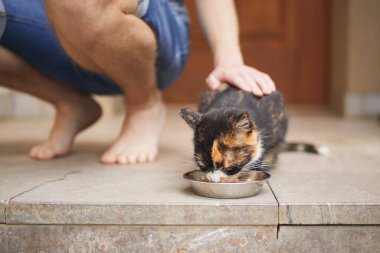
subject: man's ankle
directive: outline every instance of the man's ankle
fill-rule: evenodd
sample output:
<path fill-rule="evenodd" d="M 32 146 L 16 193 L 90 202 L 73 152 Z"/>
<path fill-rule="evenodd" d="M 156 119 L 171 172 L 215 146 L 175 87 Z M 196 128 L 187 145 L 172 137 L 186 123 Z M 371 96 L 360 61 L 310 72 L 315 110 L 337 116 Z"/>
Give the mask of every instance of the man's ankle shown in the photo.
<path fill-rule="evenodd" d="M 135 102 L 131 103 L 131 102 L 127 100 L 127 105 L 128 111 L 140 111 L 150 109 L 152 108 L 160 105 L 164 103 L 163 102 L 161 92 L 158 91 L 157 93 L 153 95 L 149 98 L 144 101 L 139 102 Z"/>

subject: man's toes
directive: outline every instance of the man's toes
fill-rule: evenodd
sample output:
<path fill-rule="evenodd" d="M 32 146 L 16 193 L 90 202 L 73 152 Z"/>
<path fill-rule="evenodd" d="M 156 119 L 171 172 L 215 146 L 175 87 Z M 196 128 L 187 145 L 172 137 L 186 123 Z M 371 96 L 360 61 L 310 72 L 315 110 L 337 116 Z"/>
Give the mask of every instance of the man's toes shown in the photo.
<path fill-rule="evenodd" d="M 38 157 L 40 152 L 41 152 L 41 149 L 43 149 L 43 145 L 41 144 L 34 146 L 30 151 L 29 155 L 33 158 L 37 158 Z"/>
<path fill-rule="evenodd" d="M 36 159 L 34 158 L 36 158 L 36 154 L 37 150 L 36 152 L 36 147 L 34 147 L 30 150 L 29 154 L 30 158 Z"/>
<path fill-rule="evenodd" d="M 114 155 L 108 151 L 106 152 L 101 156 L 100 161 L 105 164 L 113 164 L 117 163 L 117 159 L 116 155 Z"/>
<path fill-rule="evenodd" d="M 117 157 L 117 163 L 120 164 L 127 164 L 128 163 L 128 159 L 127 158 L 125 155 L 121 155 Z"/>
<path fill-rule="evenodd" d="M 137 157 L 137 162 L 139 163 L 143 163 L 147 162 L 147 154 L 144 152 L 140 153 Z"/>
<path fill-rule="evenodd" d="M 108 155 L 106 156 L 103 155 L 100 159 L 101 163 L 108 164 L 112 164 L 116 163 L 116 159 L 113 157 Z"/>
<path fill-rule="evenodd" d="M 118 154 L 113 154 L 113 152 L 108 151 L 101 156 L 100 161 L 105 164 L 130 164 L 141 163 L 152 162 L 156 159 L 157 155 L 157 150 L 139 151 L 139 152 L 135 150 L 129 150 Z"/>
<path fill-rule="evenodd" d="M 39 160 L 49 160 L 53 159 L 55 155 L 52 149 L 47 147 L 39 146 L 37 146 L 33 148 L 32 149 L 29 154 L 29 155 L 32 159 Z"/>
<path fill-rule="evenodd" d="M 137 161 L 137 155 L 133 154 L 129 154 L 127 160 L 128 158 L 128 163 L 133 164 L 135 164 Z"/>
<path fill-rule="evenodd" d="M 43 160 L 48 160 L 53 159 L 55 155 L 54 156 L 54 152 L 50 149 L 49 148 L 41 150 L 38 154 L 38 159 Z"/>
<path fill-rule="evenodd" d="M 158 153 L 155 149 L 153 152 L 148 153 L 147 158 L 147 162 L 152 162 L 156 160 Z"/>

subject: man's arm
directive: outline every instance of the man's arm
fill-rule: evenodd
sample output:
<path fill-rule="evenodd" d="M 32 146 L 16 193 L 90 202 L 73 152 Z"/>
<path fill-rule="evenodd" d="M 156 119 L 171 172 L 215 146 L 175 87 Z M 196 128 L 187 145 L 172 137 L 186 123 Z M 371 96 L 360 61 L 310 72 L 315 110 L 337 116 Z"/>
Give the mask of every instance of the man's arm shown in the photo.
<path fill-rule="evenodd" d="M 213 55 L 215 68 L 207 78 L 206 82 L 211 89 L 215 89 L 223 82 L 228 82 L 236 86 L 245 91 L 250 92 L 258 96 L 267 95 L 275 90 L 275 86 L 271 78 L 266 74 L 254 68 L 245 65 L 243 59 L 239 43 L 239 31 L 237 17 L 234 2 L 233 0 L 196 0 L 198 15 L 204 32 L 210 45 Z"/>

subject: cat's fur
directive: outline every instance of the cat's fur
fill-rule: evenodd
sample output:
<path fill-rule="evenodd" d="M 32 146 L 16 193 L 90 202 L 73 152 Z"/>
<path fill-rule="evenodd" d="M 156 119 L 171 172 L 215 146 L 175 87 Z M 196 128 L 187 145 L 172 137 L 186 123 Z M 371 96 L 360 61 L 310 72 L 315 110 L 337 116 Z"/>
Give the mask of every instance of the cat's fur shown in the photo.
<path fill-rule="evenodd" d="M 194 157 L 197 164 L 201 170 L 207 173 L 209 180 L 215 181 L 219 181 L 224 177 L 232 176 L 248 170 L 262 170 L 267 168 L 275 162 L 278 154 L 284 143 L 287 129 L 287 118 L 285 114 L 285 107 L 283 98 L 280 92 L 275 92 L 268 96 L 260 97 L 256 97 L 249 93 L 237 89 L 231 86 L 224 86 L 223 90 L 215 91 L 208 91 L 202 96 L 199 106 L 199 113 L 190 109 L 182 109 L 180 114 L 185 121 L 194 129 Z"/>

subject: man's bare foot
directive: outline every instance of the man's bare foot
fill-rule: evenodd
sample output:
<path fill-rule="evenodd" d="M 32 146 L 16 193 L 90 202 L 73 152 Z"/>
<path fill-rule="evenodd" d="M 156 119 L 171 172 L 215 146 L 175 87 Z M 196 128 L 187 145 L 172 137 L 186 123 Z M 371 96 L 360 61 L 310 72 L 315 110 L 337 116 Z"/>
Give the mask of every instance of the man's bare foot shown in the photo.
<path fill-rule="evenodd" d="M 161 99 L 160 99 L 151 106 L 141 109 L 135 110 L 130 109 L 127 116 L 124 121 L 123 127 L 119 136 L 112 146 L 105 152 L 101 158 L 101 162 L 111 164 L 119 163 L 119 164 L 151 162 L 155 160 L 158 154 L 158 142 L 159 138 L 165 118 L 165 107 Z"/>
<path fill-rule="evenodd" d="M 31 158 L 38 160 L 49 160 L 60 156 L 64 156 L 70 153 L 73 142 L 77 134 L 97 121 L 101 115 L 101 107 L 89 96 L 85 95 L 81 95 L 75 98 L 71 97 L 70 101 L 66 101 L 56 105 L 56 115 L 54 124 L 47 141 L 32 148 L 29 154 Z"/>

